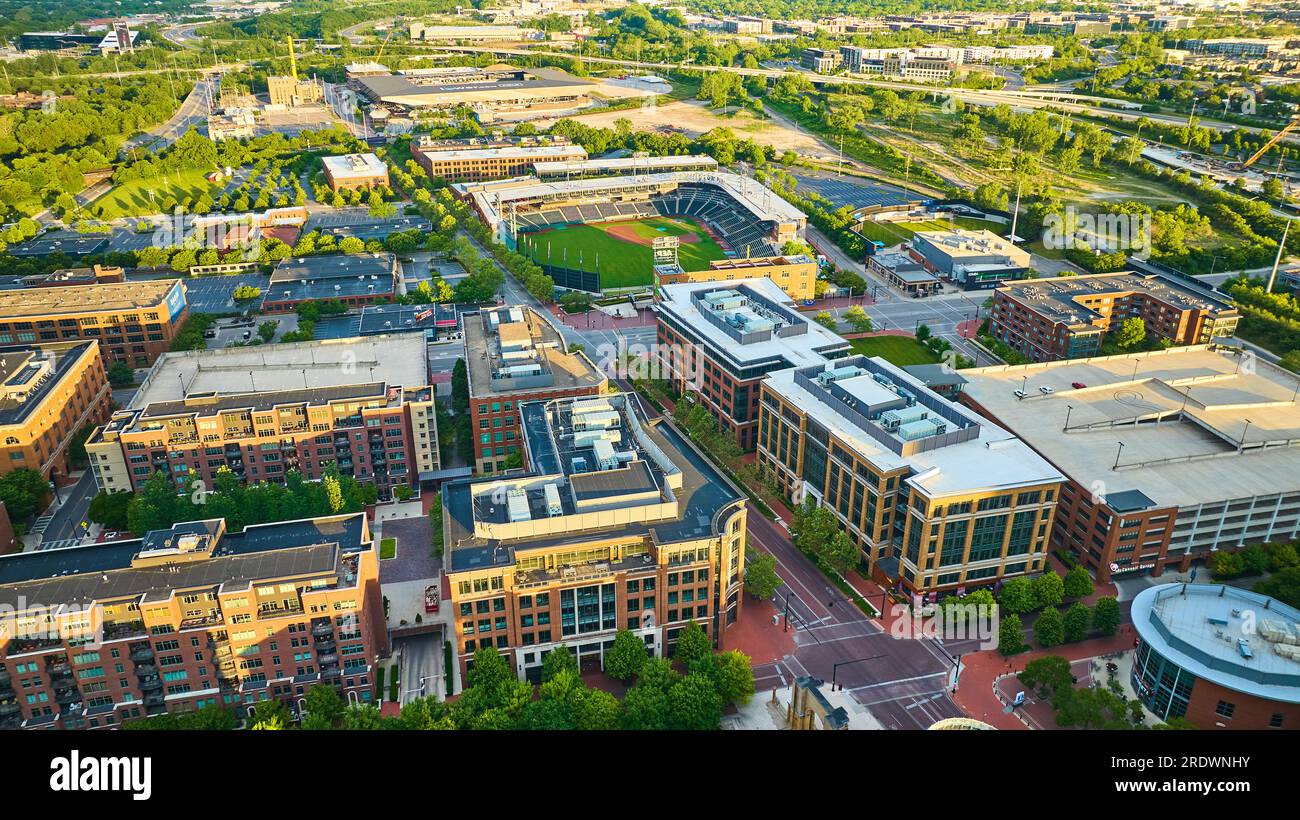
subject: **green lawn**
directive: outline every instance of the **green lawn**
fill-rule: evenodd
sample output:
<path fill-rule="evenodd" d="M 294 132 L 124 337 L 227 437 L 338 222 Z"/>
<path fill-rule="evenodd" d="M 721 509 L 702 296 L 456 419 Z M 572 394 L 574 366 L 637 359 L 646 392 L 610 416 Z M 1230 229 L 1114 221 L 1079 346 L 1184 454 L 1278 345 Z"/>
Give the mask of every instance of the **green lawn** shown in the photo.
<path fill-rule="evenodd" d="M 390 559 L 395 557 L 396 551 L 396 538 L 381 538 L 380 547 L 380 559 Z"/>
<path fill-rule="evenodd" d="M 633 243 L 609 234 L 608 229 L 615 227 L 633 229 L 637 235 L 649 239 L 659 236 L 680 236 L 693 233 L 699 241 L 681 244 L 679 248 L 679 263 L 687 271 L 706 269 L 711 261 L 726 258 L 724 251 L 699 225 L 691 219 L 656 217 L 636 222 L 627 221 L 585 224 L 571 224 L 533 233 L 521 235 L 522 251 L 540 263 L 599 271 L 603 290 L 653 284 L 652 267 L 653 253 L 650 246 Z"/>
<path fill-rule="evenodd" d="M 913 337 L 885 335 L 853 339 L 849 341 L 855 353 L 868 356 L 879 356 L 896 365 L 903 366 L 908 365 L 937 363 L 941 360 Z"/>
<path fill-rule="evenodd" d="M 164 176 L 134 180 L 116 185 L 106 193 L 89 205 L 88 210 L 97 217 L 105 219 L 159 213 L 163 211 L 163 204 L 169 198 L 180 200 L 199 197 L 206 192 L 215 197 L 221 188 L 208 182 L 204 172 L 197 169 L 177 172 L 171 172 Z"/>

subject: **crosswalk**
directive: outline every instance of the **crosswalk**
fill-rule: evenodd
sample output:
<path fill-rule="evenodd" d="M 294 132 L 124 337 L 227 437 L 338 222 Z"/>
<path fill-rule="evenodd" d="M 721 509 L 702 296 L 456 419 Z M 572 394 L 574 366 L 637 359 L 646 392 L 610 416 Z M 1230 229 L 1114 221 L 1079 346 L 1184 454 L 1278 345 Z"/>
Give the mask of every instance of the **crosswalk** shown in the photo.
<path fill-rule="evenodd" d="M 38 517 L 31 528 L 30 532 L 34 534 L 42 534 L 48 527 L 54 516 L 53 513 L 47 513 Z"/>
<path fill-rule="evenodd" d="M 61 549 L 74 546 L 80 544 L 81 539 L 75 538 L 59 539 L 48 541 L 43 541 L 37 548 L 38 551 L 44 551 Z"/>

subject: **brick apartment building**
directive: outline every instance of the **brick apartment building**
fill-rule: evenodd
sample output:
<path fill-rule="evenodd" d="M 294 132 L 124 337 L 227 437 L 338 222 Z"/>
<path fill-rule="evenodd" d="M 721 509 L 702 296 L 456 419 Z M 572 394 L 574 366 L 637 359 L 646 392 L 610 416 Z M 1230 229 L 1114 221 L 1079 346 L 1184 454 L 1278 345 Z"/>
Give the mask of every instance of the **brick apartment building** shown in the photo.
<path fill-rule="evenodd" d="M 136 490 L 156 472 L 162 471 L 181 484 L 193 473 L 211 488 L 219 471 L 226 467 L 243 481 L 283 483 L 287 473 L 294 470 L 308 480 L 319 480 L 332 464 L 343 474 L 374 484 L 385 499 L 396 485 L 412 485 L 440 468 L 432 387 L 425 383 L 424 339 L 419 333 L 351 339 L 348 349 L 335 348 L 347 365 L 349 355 L 391 355 L 393 362 L 347 373 L 326 349 L 310 343 L 258 347 L 269 359 L 252 372 L 242 369 L 260 360 L 214 350 L 168 356 L 140 389 L 131 408 L 118 411 L 93 432 L 86 445 L 98 486 L 109 492 Z M 217 387 L 226 368 L 225 389 L 192 389 L 178 397 L 178 383 L 200 379 L 206 370 L 215 374 L 206 386 Z M 296 366 L 306 356 L 319 360 L 313 370 Z M 236 385 L 228 378 L 247 378 L 247 385 Z"/>
<path fill-rule="evenodd" d="M 669 380 L 681 395 L 689 393 L 706 407 L 746 450 L 755 447 L 759 414 L 759 385 L 769 372 L 820 363 L 852 351 L 847 341 L 797 311 L 788 295 L 774 281 L 764 277 L 710 284 L 680 283 L 659 287 L 657 305 L 657 361 L 661 377 Z"/>
<path fill-rule="evenodd" d="M 1103 336 L 1119 327 L 1127 318 L 1142 318 L 1146 331 L 1175 345 L 1205 344 L 1217 338 L 1234 336 L 1240 316 L 1231 299 L 1207 287 L 1155 273 L 1122 272 L 1007 282 L 997 288 L 990 317 L 990 333 L 1029 359 L 1037 362 L 1088 357 L 1098 354 Z"/>
<path fill-rule="evenodd" d="M 0 474 L 23 468 L 36 470 L 46 477 L 68 476 L 72 469 L 68 445 L 83 427 L 100 423 L 110 415 L 113 399 L 98 345 L 95 340 L 0 347 L 0 443 Z"/>
<path fill-rule="evenodd" d="M 257 703 L 275 699 L 298 711 L 308 686 L 333 684 L 347 703 L 374 701 L 374 662 L 388 647 L 378 573 L 378 554 L 363 513 L 250 526 L 240 533 L 229 532 L 222 519 L 183 523 L 130 540 L 0 556 L 0 600 L 5 608 L 0 631 L 0 728 L 110 728 L 136 718 L 213 706 L 238 709 L 241 717 Z"/>
<path fill-rule="evenodd" d="M 586 160 L 588 154 L 581 146 L 570 144 L 565 140 L 542 142 L 517 140 L 506 142 L 493 141 L 483 144 L 478 141 L 440 141 L 415 139 L 411 144 L 412 156 L 431 178 L 441 178 L 452 182 L 492 180 L 528 174 L 535 165 Z"/>
<path fill-rule="evenodd" d="M 147 367 L 169 349 L 172 339 L 188 315 L 185 287 L 178 279 L 0 291 L 0 345 L 39 344 L 56 341 L 94 340 L 99 342 L 101 355 L 107 363 L 122 361 L 134 367 Z"/>
<path fill-rule="evenodd" d="M 691 621 L 700 625 L 720 648 L 741 612 L 747 510 L 744 496 L 666 419 L 649 422 L 635 393 L 526 403 L 522 409 L 527 472 L 444 484 L 443 527 L 454 631 L 452 638 L 462 670 L 469 668 L 474 651 L 488 645 L 504 653 L 520 677 L 538 682 L 545 653 L 566 646 L 584 671 L 603 668 L 603 655 L 620 629 L 630 629 L 655 657 L 671 657 L 680 631 Z"/>
<path fill-rule="evenodd" d="M 858 356 L 771 374 L 762 384 L 757 464 L 794 504 L 810 498 L 829 510 L 861 551 L 861 564 L 882 584 L 925 594 L 993 584 L 1010 577 L 1043 571 L 1062 475 L 1015 437 L 934 393 L 918 379 L 882 359 Z"/>
<path fill-rule="evenodd" d="M 527 307 L 502 307 L 463 317 L 471 423 L 475 436 L 475 467 L 478 472 L 487 473 L 500 470 L 507 458 L 519 452 L 522 444 L 519 409 L 524 402 L 567 397 L 591 396 L 608 392 L 608 380 L 583 351 L 567 353 L 562 337 L 546 318 Z"/>

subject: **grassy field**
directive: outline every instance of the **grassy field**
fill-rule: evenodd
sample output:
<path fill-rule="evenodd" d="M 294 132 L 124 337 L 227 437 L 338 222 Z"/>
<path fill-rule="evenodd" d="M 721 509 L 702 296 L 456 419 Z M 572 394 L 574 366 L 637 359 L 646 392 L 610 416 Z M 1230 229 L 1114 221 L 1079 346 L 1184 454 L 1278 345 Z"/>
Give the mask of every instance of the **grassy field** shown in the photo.
<path fill-rule="evenodd" d="M 605 289 L 628 287 L 652 283 L 652 250 L 649 244 L 638 244 L 610 234 L 608 229 L 631 230 L 648 241 L 659 236 L 679 236 L 694 234 L 699 241 L 681 244 L 679 248 L 679 262 L 685 270 L 702 270 L 707 268 L 710 261 L 725 258 L 724 250 L 696 223 L 689 219 L 657 217 L 635 222 L 620 222 L 568 225 L 526 235 L 523 251 L 542 264 L 564 265 L 589 271 L 598 270 L 601 275 L 601 286 Z"/>
<path fill-rule="evenodd" d="M 918 222 L 897 223 L 879 222 L 865 222 L 859 231 L 868 239 L 884 242 L 888 246 L 909 240 L 917 231 L 945 231 L 954 225 L 959 228 L 970 230 L 989 230 L 998 235 L 1002 235 L 1008 227 L 1000 223 L 971 217 L 956 217 L 950 221 L 942 218 Z"/>
<path fill-rule="evenodd" d="M 89 205 L 89 211 L 97 217 L 105 219 L 159 213 L 163 210 L 163 203 L 169 198 L 180 200 L 199 197 L 205 192 L 215 197 L 221 189 L 208 182 L 203 171 L 196 170 L 169 173 L 164 177 L 140 179 L 116 185 L 105 194 Z"/>
<path fill-rule="evenodd" d="M 861 338 L 849 340 L 855 353 L 868 356 L 879 356 L 896 365 L 903 366 L 907 365 L 936 363 L 941 360 L 911 336 L 897 336 L 887 335 Z"/>
<path fill-rule="evenodd" d="M 396 538 L 382 538 L 380 545 L 380 559 L 390 559 L 395 557 L 396 551 Z"/>

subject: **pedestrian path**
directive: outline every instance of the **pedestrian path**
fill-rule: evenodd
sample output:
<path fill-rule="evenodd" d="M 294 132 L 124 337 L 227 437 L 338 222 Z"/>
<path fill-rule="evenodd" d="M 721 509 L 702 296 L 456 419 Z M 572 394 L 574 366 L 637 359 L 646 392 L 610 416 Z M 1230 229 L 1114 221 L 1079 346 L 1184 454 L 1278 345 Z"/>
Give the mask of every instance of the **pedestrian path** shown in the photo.
<path fill-rule="evenodd" d="M 49 541 L 42 541 L 37 547 L 37 551 L 44 551 L 61 549 L 76 546 L 81 543 L 81 539 L 77 538 L 71 538 L 67 539 L 60 539 Z"/>
<path fill-rule="evenodd" d="M 41 534 L 47 529 L 54 516 L 54 513 L 46 513 L 38 517 L 34 523 L 30 531 L 33 534 Z"/>

